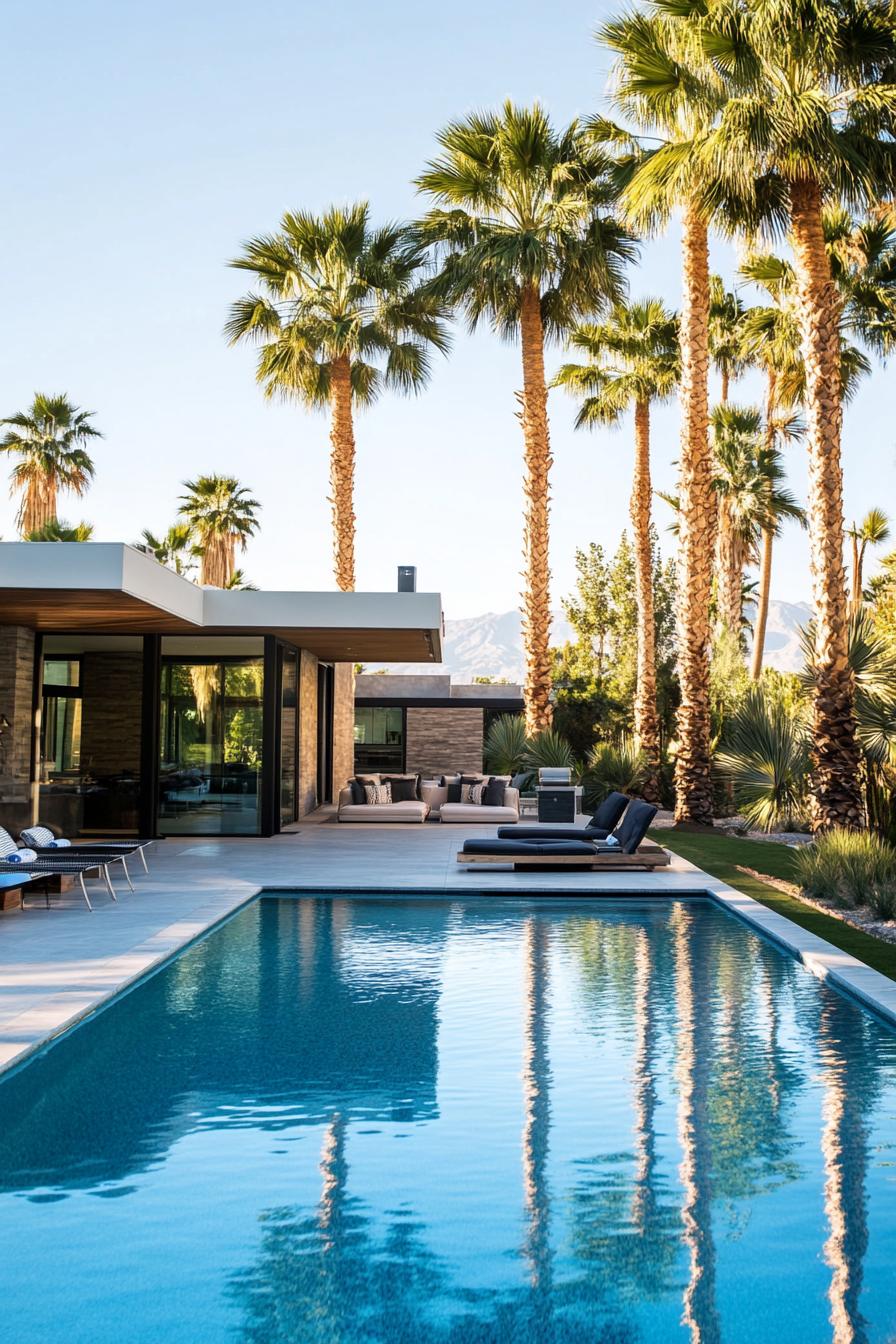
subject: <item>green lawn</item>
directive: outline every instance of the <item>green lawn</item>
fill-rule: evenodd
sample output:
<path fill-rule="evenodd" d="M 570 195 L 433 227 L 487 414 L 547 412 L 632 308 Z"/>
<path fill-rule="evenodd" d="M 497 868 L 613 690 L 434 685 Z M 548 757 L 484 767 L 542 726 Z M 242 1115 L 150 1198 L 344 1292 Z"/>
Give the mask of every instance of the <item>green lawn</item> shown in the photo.
<path fill-rule="evenodd" d="M 741 865 L 775 878 L 792 881 L 792 851 L 781 844 L 716 835 L 660 830 L 651 833 L 651 838 L 729 885 L 759 901 L 896 981 L 896 945 L 882 942 L 841 921 L 820 912 L 805 903 L 739 871 L 736 865 Z"/>

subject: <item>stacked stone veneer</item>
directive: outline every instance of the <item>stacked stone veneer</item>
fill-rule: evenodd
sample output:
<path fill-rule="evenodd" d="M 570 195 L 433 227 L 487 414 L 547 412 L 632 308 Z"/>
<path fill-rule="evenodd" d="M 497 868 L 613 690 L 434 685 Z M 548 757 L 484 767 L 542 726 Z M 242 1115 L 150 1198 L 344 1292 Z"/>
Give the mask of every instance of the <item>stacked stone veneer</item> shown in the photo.
<path fill-rule="evenodd" d="M 87 652 L 82 655 L 81 675 L 82 703 L 81 769 L 96 778 L 125 773 L 139 775 L 141 760 L 141 712 L 143 667 L 142 652 Z"/>
<path fill-rule="evenodd" d="M 452 707 L 438 708 L 409 707 L 406 712 L 406 769 L 430 777 L 453 771 L 481 773 L 483 760 L 484 714 L 483 708 Z"/>
<path fill-rule="evenodd" d="M 0 715 L 5 715 L 11 727 L 3 733 L 0 760 L 0 822 L 6 829 L 16 832 L 34 821 L 35 814 L 36 788 L 32 781 L 32 746 L 37 723 L 34 707 L 34 668 L 35 638 L 33 630 L 15 626 L 0 626 Z"/>

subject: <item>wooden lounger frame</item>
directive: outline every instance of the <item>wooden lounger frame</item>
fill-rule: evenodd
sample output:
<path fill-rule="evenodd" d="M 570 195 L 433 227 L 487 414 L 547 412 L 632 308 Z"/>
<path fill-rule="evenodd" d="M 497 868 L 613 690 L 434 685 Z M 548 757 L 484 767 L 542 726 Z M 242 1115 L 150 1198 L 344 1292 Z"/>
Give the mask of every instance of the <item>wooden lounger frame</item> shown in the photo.
<path fill-rule="evenodd" d="M 644 842 L 634 854 L 614 853 L 610 851 L 597 852 L 593 855 L 560 855 L 469 854 L 458 852 L 457 862 L 464 865 L 509 866 L 515 868 L 550 867 L 568 867 L 594 871 L 598 870 L 619 871 L 630 869 L 652 869 L 670 865 L 671 857 L 669 852 L 653 842 Z"/>

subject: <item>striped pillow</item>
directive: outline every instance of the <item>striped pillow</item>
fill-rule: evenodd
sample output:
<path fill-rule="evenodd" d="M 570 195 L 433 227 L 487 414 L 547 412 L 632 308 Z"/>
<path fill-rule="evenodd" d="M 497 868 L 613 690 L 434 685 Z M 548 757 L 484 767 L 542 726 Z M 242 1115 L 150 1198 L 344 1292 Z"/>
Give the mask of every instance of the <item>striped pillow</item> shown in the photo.
<path fill-rule="evenodd" d="M 18 849 L 17 843 L 6 830 L 0 827 L 0 859 L 6 859 L 10 854 L 14 854 Z"/>
<path fill-rule="evenodd" d="M 484 792 L 486 788 L 486 783 L 482 781 L 470 784 L 462 784 L 461 789 L 460 802 L 464 803 L 480 805 L 482 802 Z"/>
<path fill-rule="evenodd" d="M 21 833 L 22 840 L 27 844 L 39 848 L 51 846 L 56 838 L 53 833 L 49 828 L 42 826 L 36 826 L 26 830 Z"/>
<path fill-rule="evenodd" d="M 374 805 L 391 804 L 392 800 L 391 787 L 390 783 L 377 783 L 375 784 L 365 784 L 365 800 L 368 805 Z"/>

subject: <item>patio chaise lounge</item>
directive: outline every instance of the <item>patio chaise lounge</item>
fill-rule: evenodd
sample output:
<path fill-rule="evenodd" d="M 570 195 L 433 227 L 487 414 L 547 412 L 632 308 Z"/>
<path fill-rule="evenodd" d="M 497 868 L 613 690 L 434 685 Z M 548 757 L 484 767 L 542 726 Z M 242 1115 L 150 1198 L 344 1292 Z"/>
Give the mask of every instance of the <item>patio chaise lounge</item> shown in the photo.
<path fill-rule="evenodd" d="M 112 899 L 117 901 L 117 896 L 109 874 L 109 865 L 114 862 L 121 862 L 127 878 L 126 866 L 122 855 L 97 849 L 92 849 L 89 855 L 78 854 L 76 847 L 72 847 L 40 853 L 34 859 L 10 861 L 10 857 L 21 853 L 19 847 L 7 831 L 0 826 L 0 875 L 24 875 L 36 882 L 42 878 L 69 876 L 78 876 L 81 891 L 88 909 L 92 909 L 85 882 L 85 874 L 95 871 L 100 875 Z M 128 885 L 133 889 L 128 876 Z"/>
<path fill-rule="evenodd" d="M 508 865 L 521 868 L 540 866 L 603 869 L 655 868 L 668 865 L 670 857 L 667 851 L 652 842 L 645 842 L 646 833 L 657 811 L 655 805 L 633 800 L 628 807 L 623 822 L 607 840 L 520 840 L 514 839 L 466 840 L 456 859 L 460 864 Z"/>
<path fill-rule="evenodd" d="M 138 839 L 73 842 L 65 846 L 59 846 L 55 834 L 47 827 L 38 825 L 24 830 L 20 833 L 20 839 L 25 845 L 39 853 L 57 853 L 64 849 L 87 853 L 103 851 L 123 855 L 123 862 L 129 855 L 138 854 L 145 872 L 149 873 L 145 855 L 145 849 L 156 842 L 151 839 Z"/>
<path fill-rule="evenodd" d="M 605 798 L 585 826 L 552 826 L 548 824 L 533 826 L 517 824 L 511 827 L 499 827 L 497 833 L 498 839 L 551 841 L 576 840 L 605 840 L 614 830 L 620 822 L 630 802 L 628 795 L 613 791 Z"/>

